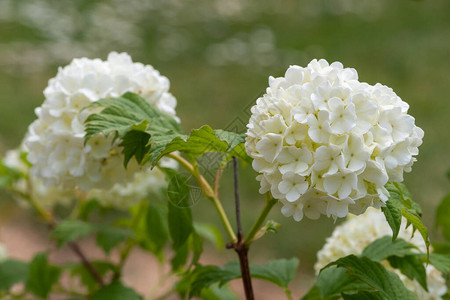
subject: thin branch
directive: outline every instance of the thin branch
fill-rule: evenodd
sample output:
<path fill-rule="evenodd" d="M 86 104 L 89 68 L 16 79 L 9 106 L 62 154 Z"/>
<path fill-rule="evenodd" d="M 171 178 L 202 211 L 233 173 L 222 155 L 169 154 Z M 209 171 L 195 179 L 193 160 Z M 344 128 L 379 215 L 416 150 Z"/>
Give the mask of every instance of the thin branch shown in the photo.
<path fill-rule="evenodd" d="M 80 259 L 82 263 L 85 267 L 91 274 L 100 286 L 104 286 L 104 281 L 95 268 L 87 258 L 84 254 L 79 246 L 74 242 L 70 243 L 69 242 L 69 246 L 72 250 Z M 55 228 L 57 224 L 52 214 L 50 213 L 40 206 L 40 204 L 27 194 L 17 191 L 12 191 L 24 198 L 25 198 L 38 213 L 48 224 L 51 229 Z M 31 187 L 28 188 L 31 189 Z"/>
<path fill-rule="evenodd" d="M 248 248 L 243 242 L 243 237 L 241 221 L 240 212 L 239 190 L 238 187 L 238 174 L 237 161 L 236 157 L 233 157 L 234 179 L 235 210 L 236 210 L 237 233 L 238 241 L 233 246 L 239 257 L 240 266 L 246 299 L 249 300 L 254 300 L 254 295 L 251 278 L 249 262 L 248 257 Z"/>
<path fill-rule="evenodd" d="M 195 177 L 203 193 L 206 197 L 212 201 L 220 217 L 224 227 L 232 243 L 236 242 L 237 238 L 220 201 L 218 196 L 217 196 L 212 188 L 204 177 L 199 173 L 198 168 L 196 168 L 190 163 L 186 160 L 180 156 L 173 153 L 166 155 L 170 157 L 177 161 L 188 171 Z"/>
<path fill-rule="evenodd" d="M 80 259 L 82 263 L 91 274 L 100 286 L 104 286 L 105 284 L 102 277 L 101 276 L 92 264 L 87 258 L 84 254 L 79 246 L 74 242 L 67 244 Z"/>
<path fill-rule="evenodd" d="M 238 183 L 238 177 L 237 158 L 233 156 L 234 181 L 234 187 L 235 205 L 236 215 L 237 231 L 238 242 L 239 244 L 242 240 L 242 228 L 240 212 L 239 188 Z"/>

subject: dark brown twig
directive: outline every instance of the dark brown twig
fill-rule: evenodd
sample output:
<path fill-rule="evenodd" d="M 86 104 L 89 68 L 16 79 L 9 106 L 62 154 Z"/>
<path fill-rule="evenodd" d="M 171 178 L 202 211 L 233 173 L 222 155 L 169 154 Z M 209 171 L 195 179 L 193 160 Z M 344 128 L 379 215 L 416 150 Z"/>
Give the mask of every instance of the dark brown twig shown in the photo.
<path fill-rule="evenodd" d="M 227 248 L 232 248 L 238 253 L 240 265 L 245 294 L 247 300 L 254 300 L 254 294 L 252 286 L 248 256 L 248 247 L 244 244 L 240 213 L 239 189 L 238 188 L 238 174 L 237 161 L 236 157 L 233 157 L 234 177 L 234 184 L 235 206 L 236 213 L 237 231 L 237 242 L 227 246 Z"/>
<path fill-rule="evenodd" d="M 80 259 L 82 263 L 94 278 L 100 286 L 104 286 L 105 284 L 102 277 L 101 276 L 92 264 L 87 258 L 84 254 L 79 246 L 74 242 L 67 244 Z"/>

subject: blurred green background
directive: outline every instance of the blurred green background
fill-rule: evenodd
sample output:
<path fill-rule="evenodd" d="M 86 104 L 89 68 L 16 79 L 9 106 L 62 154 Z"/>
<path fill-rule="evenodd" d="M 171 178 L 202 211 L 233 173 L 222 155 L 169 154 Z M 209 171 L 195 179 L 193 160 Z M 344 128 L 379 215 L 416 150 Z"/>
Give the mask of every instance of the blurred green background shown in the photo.
<path fill-rule="evenodd" d="M 178 100 L 177 112 L 185 129 L 197 128 L 206 123 L 216 128 L 244 130 L 249 108 L 265 90 L 269 75 L 282 76 L 289 65 L 295 64 L 305 66 L 312 58 L 325 58 L 330 62 L 339 61 L 347 67 L 356 67 L 361 80 L 372 84 L 380 82 L 389 86 L 405 101 L 410 104 L 410 113 L 425 132 L 424 144 L 420 148 L 420 154 L 411 174 L 406 175 L 406 182 L 416 200 L 422 204 L 426 224 L 432 229 L 436 206 L 449 187 L 445 174 L 450 165 L 450 108 L 448 96 L 450 92 L 450 0 L 411 1 L 405 0 L 306 0 L 300 1 L 230 0 L 149 0 L 145 1 L 133 0 L 77 0 L 0 0 L 0 154 L 20 143 L 28 125 L 34 118 L 34 108 L 43 101 L 42 92 L 50 78 L 56 74 L 58 66 L 68 64 L 72 58 L 84 56 L 105 58 L 110 51 L 126 51 L 137 61 L 152 65 L 171 80 L 171 91 Z M 323 217 L 318 221 L 303 220 L 299 223 L 282 217 L 277 206 L 269 217 L 283 224 L 278 234 L 269 236 L 256 244 L 251 254 L 254 261 L 262 260 L 266 257 L 300 257 L 302 271 L 311 273 L 316 253 L 334 227 L 334 221 Z M 255 175 L 250 166 L 244 166 L 240 172 L 244 225 L 248 227 L 264 204 L 262 196 L 257 193 L 258 184 L 254 179 Z M 203 198 L 193 210 L 198 220 L 217 222 L 211 204 Z M 231 173 L 228 169 L 222 186 L 226 209 L 232 213 Z M 437 231 L 431 229 L 432 238 L 438 239 Z M 227 253 L 231 259 L 234 253 Z"/>

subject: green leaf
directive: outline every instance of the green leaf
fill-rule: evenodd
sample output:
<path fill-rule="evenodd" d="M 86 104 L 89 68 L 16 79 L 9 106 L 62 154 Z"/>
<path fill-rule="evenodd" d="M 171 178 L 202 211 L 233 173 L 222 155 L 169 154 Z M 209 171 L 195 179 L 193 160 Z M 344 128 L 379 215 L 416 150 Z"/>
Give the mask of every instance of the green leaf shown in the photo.
<path fill-rule="evenodd" d="M 246 153 L 244 147 L 237 147 L 245 142 L 245 134 L 241 134 L 220 130 L 213 130 L 209 125 L 205 125 L 198 129 L 192 130 L 189 136 L 183 135 L 175 136 L 171 135 L 151 134 L 150 141 L 151 146 L 150 153 L 150 157 L 153 166 L 158 162 L 160 158 L 169 153 L 176 151 L 181 151 L 188 157 L 193 160 L 201 156 L 207 152 L 220 152 L 229 154 L 231 156 L 235 156 L 247 162 L 251 162 L 251 158 Z"/>
<path fill-rule="evenodd" d="M 36 295 L 42 298 L 46 298 L 51 290 L 52 286 L 58 281 L 61 271 L 58 267 L 53 266 L 48 263 L 47 257 L 47 253 L 40 253 L 35 256 L 31 262 L 29 266 L 29 274 L 28 279 L 26 283 L 26 289 Z"/>
<path fill-rule="evenodd" d="M 450 241 L 445 241 L 447 242 L 439 243 L 432 243 L 433 253 L 444 254 L 450 253 Z"/>
<path fill-rule="evenodd" d="M 449 194 L 443 198 L 436 211 L 436 227 L 441 227 L 442 229 L 443 236 L 444 236 L 446 240 L 450 241 L 450 217 L 449 219 L 450 213 L 450 194 Z"/>
<path fill-rule="evenodd" d="M 79 200 L 79 218 L 84 221 L 87 221 L 91 213 L 97 209 L 101 207 L 101 206 L 98 200 L 96 199 L 90 199 L 88 200 Z"/>
<path fill-rule="evenodd" d="M 292 258 L 288 260 L 286 259 L 271 260 L 265 265 L 251 265 L 250 269 L 252 277 L 262 279 L 273 283 L 281 287 L 287 288 L 290 282 L 295 276 L 300 261 L 296 258 Z"/>
<path fill-rule="evenodd" d="M 21 282 L 25 282 L 27 281 L 29 269 L 28 268 L 28 264 L 24 262 L 15 260 L 6 260 L 1 262 L 0 263 L 0 291 L 7 291 L 15 284 Z"/>
<path fill-rule="evenodd" d="M 130 230 L 126 228 L 120 228 L 105 226 L 101 226 L 103 227 L 99 227 L 99 230 L 97 234 L 97 240 L 96 238 L 97 245 L 101 247 L 105 252 L 105 253 L 109 254 L 111 250 L 117 245 L 122 242 L 127 238 L 134 237 L 134 233 Z"/>
<path fill-rule="evenodd" d="M 69 267 L 71 276 L 76 276 L 80 278 L 83 285 L 86 286 L 89 292 L 93 292 L 95 290 L 99 287 L 97 280 L 93 276 L 86 268 L 83 264 L 75 264 Z M 109 262 L 103 261 L 91 261 L 91 263 L 98 273 L 103 277 L 109 272 L 118 272 L 117 267 L 113 264 Z"/>
<path fill-rule="evenodd" d="M 323 299 L 320 295 L 318 287 L 315 285 L 308 291 L 309 292 L 300 299 L 303 300 L 323 300 Z"/>
<path fill-rule="evenodd" d="M 150 150 L 150 145 L 147 144 L 151 135 L 143 131 L 146 127 L 148 125 L 144 122 L 137 126 L 134 125 L 130 127 L 130 131 L 129 131 L 123 136 L 122 141 L 120 145 L 123 147 L 124 159 L 124 166 L 126 167 L 133 156 L 135 157 L 138 163 L 142 162 L 145 156 Z"/>
<path fill-rule="evenodd" d="M 442 254 L 430 253 L 429 259 L 430 263 L 443 273 L 448 276 L 450 276 L 450 254 Z"/>
<path fill-rule="evenodd" d="M 380 292 L 371 292 L 361 291 L 363 292 L 359 292 L 356 294 L 342 294 L 343 299 L 346 300 L 383 300 L 385 299 Z"/>
<path fill-rule="evenodd" d="M 240 300 L 240 299 L 229 287 L 225 286 L 219 286 L 218 284 L 214 284 L 208 288 L 203 289 L 200 295 L 201 299 L 210 300 Z"/>
<path fill-rule="evenodd" d="M 427 279 L 426 270 L 420 258 L 414 255 L 407 255 L 403 257 L 393 256 L 387 258 L 391 266 L 399 270 L 410 279 L 413 280 L 415 279 L 426 291 L 428 291 L 427 284 Z"/>
<path fill-rule="evenodd" d="M 240 271 L 239 262 L 231 262 L 222 267 L 212 266 L 203 266 L 199 265 L 195 268 L 193 272 L 187 275 L 190 282 L 191 288 L 189 292 L 190 296 L 200 295 L 202 289 L 209 287 L 214 284 L 222 285 L 228 282 L 241 276 Z"/>
<path fill-rule="evenodd" d="M 189 247 L 188 242 L 185 242 L 185 243 L 177 248 L 174 255 L 171 260 L 171 266 L 173 271 L 177 271 L 183 266 L 186 264 L 189 254 Z"/>
<path fill-rule="evenodd" d="M 123 284 L 118 281 L 112 283 L 99 289 L 96 293 L 92 295 L 91 300 L 143 300 L 143 298 L 139 295 L 132 289 L 123 285 Z"/>
<path fill-rule="evenodd" d="M 169 200 L 168 209 L 168 222 L 170 235 L 173 241 L 173 249 L 175 250 L 184 245 L 189 236 L 193 232 L 193 227 L 191 210 L 189 206 L 189 198 L 190 188 L 187 182 L 188 179 L 172 169 L 165 169 L 169 178 L 168 191 Z"/>
<path fill-rule="evenodd" d="M 59 247 L 69 242 L 72 242 L 80 238 L 88 236 L 96 230 L 95 226 L 86 222 L 78 220 L 64 220 L 56 226 L 51 234 L 51 238 L 56 239 L 57 243 Z"/>
<path fill-rule="evenodd" d="M 199 295 L 202 290 L 216 283 L 222 285 L 230 281 L 241 277 L 240 264 L 236 261 L 225 264 L 223 267 L 211 266 L 197 266 L 192 273 L 188 274 L 191 285 L 190 295 L 192 296 Z M 299 262 L 297 258 L 290 259 L 282 259 L 269 261 L 266 265 L 250 265 L 251 277 L 269 281 L 281 287 L 287 288 L 290 281 L 294 278 Z"/>
<path fill-rule="evenodd" d="M 365 290 L 371 290 L 372 288 L 363 282 L 353 277 L 348 274 L 346 269 L 338 267 L 336 268 L 327 268 L 322 270 L 319 274 L 316 281 L 316 287 L 321 298 L 326 299 L 339 296 L 341 292 L 345 292 Z"/>
<path fill-rule="evenodd" d="M 201 255 L 203 251 L 203 239 L 197 232 L 193 231 L 190 237 L 190 241 L 189 239 L 190 244 L 193 254 L 192 259 L 192 263 L 190 264 L 194 265 L 197 264 L 198 260 L 199 260 Z"/>
<path fill-rule="evenodd" d="M 427 247 L 427 253 L 429 253 L 429 249 L 430 243 L 427 229 L 422 222 L 421 218 L 422 212 L 418 204 L 411 200 L 411 196 L 404 184 L 398 183 L 387 183 L 385 186 L 390 195 L 389 199 L 386 203 L 386 207 L 382 208 L 386 218 L 393 232 L 393 241 L 397 238 L 398 233 L 400 229 L 402 216 L 407 220 L 407 228 L 411 223 L 415 232 L 416 228 L 422 236 Z"/>
<path fill-rule="evenodd" d="M 386 270 L 380 263 L 373 261 L 366 257 L 358 257 L 354 255 L 349 255 L 327 265 L 325 268 L 333 266 L 341 267 L 347 269 L 348 274 L 360 280 L 380 292 L 384 298 L 382 299 L 393 300 L 418 300 L 403 284 L 399 277 L 394 273 Z"/>
<path fill-rule="evenodd" d="M 390 236 L 385 236 L 374 241 L 365 248 L 360 256 L 365 256 L 371 259 L 371 260 L 380 261 L 388 257 L 393 255 L 398 256 L 403 256 L 414 253 L 410 250 L 414 248 L 414 246 L 402 239 L 397 239 L 393 241 Z"/>
<path fill-rule="evenodd" d="M 3 163 L 2 159 L 0 157 L 0 188 L 10 188 L 13 184 L 16 181 L 25 176 L 21 171 L 14 168 L 11 168 L 7 166 Z"/>
<path fill-rule="evenodd" d="M 110 134 L 114 134 L 114 138 L 121 138 L 124 149 L 125 161 L 125 165 L 134 156 L 140 163 L 148 151 L 148 135 L 159 135 L 163 136 L 172 134 L 174 137 L 183 134 L 181 128 L 174 118 L 163 113 L 148 103 L 141 96 L 131 93 L 127 93 L 117 98 L 112 98 L 102 99 L 91 104 L 88 108 L 95 107 L 103 107 L 102 111 L 98 113 L 90 115 L 85 122 L 86 126 L 85 144 L 93 136 L 99 134 L 106 136 Z"/>
<path fill-rule="evenodd" d="M 160 253 L 163 249 L 166 244 L 169 237 L 168 229 L 167 216 L 167 211 L 163 211 L 161 207 L 151 203 L 150 204 L 147 210 L 146 221 L 147 236 L 148 238 L 154 246 L 154 253 Z"/>
<path fill-rule="evenodd" d="M 172 130 L 179 133 L 182 132 L 180 125 L 175 121 L 173 117 L 163 113 L 151 105 L 144 99 L 138 95 L 133 93 L 128 92 L 120 97 L 102 99 L 91 104 L 87 109 L 94 107 L 102 107 L 103 109 L 100 113 L 92 114 L 85 120 L 86 130 L 85 143 L 94 135 L 101 134 L 107 136 L 113 132 L 117 137 L 123 137 L 130 129 L 143 131 L 146 127 L 141 124 L 146 121 L 156 127 L 167 130 Z"/>
<path fill-rule="evenodd" d="M 211 224 L 199 223 L 195 222 L 194 225 L 195 231 L 204 238 L 208 240 L 212 243 L 219 249 L 223 249 L 224 247 L 224 243 L 223 238 L 221 233 L 215 226 Z"/>

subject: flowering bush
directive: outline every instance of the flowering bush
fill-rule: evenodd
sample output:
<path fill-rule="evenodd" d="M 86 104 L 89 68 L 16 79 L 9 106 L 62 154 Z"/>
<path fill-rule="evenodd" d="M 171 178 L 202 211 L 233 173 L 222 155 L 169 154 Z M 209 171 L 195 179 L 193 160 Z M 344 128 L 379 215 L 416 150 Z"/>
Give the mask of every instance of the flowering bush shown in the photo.
<path fill-rule="evenodd" d="M 246 142 L 247 153 L 253 158 L 253 168 L 260 174 L 257 178 L 261 183 L 260 193 L 269 192 L 283 203 L 282 213 L 287 216 L 293 216 L 296 221 L 300 221 L 304 214 L 311 219 L 317 219 L 322 214 L 335 217 L 345 217 L 348 213 L 359 214 L 363 212 L 370 206 L 381 208 L 390 196 L 384 186 L 388 182 L 403 182 L 403 172 L 409 172 L 418 152 L 418 146 L 422 143 L 423 131 L 414 124 L 414 118 L 407 114 L 409 106 L 404 102 L 389 88 L 380 84 L 373 86 L 358 81 L 356 69 L 344 68 L 340 62 L 329 63 L 323 59 L 311 61 L 306 68 L 295 66 L 289 67 L 284 76 L 279 78 L 270 77 L 266 94 L 259 98 L 251 110 L 252 114 L 248 127 Z"/>
<path fill-rule="evenodd" d="M 384 217 L 381 213 L 374 210 L 369 210 L 360 216 L 348 218 L 344 223 L 336 227 L 331 237 L 328 238 L 325 245 L 317 254 L 318 260 L 314 267 L 317 275 L 324 266 L 342 257 L 352 254 L 358 255 L 368 246 L 376 240 L 385 236 L 391 236 L 392 232 Z M 448 292 L 443 274 L 432 265 L 425 266 L 426 276 L 426 280 L 428 291 L 417 281 L 409 278 L 400 271 L 391 266 L 387 260 L 383 260 L 383 264 L 387 269 L 396 273 L 401 279 L 407 288 L 412 291 L 419 299 L 426 300 L 434 300 L 441 299 Z M 398 237 L 407 241 L 422 252 L 426 252 L 426 248 L 422 237 L 418 235 L 413 235 L 413 230 L 411 226 L 400 230 Z M 401 226 L 406 227 L 407 221 L 403 217 Z"/>
<path fill-rule="evenodd" d="M 10 298 L 50 299 L 56 293 L 79 299 L 103 300 L 144 299 L 137 292 L 123 284 L 122 269 L 133 249 L 137 247 L 168 264 L 170 255 L 170 270 L 152 290 L 151 296 L 165 298 L 170 295 L 185 299 L 200 297 L 204 299 L 237 299 L 226 283 L 234 279 L 242 278 L 246 300 L 255 299 L 252 286 L 252 277 L 268 281 L 282 288 L 288 299 L 293 299 L 289 287 L 300 261 L 296 258 L 272 260 L 262 265 L 250 265 L 248 251 L 255 241 L 280 227 L 275 221 L 265 221 L 272 208 L 281 200 L 283 213 L 299 222 L 304 215 L 315 220 L 323 214 L 334 218 L 363 213 L 370 205 L 381 209 L 387 222 L 383 222 L 381 212 L 369 211 L 337 228 L 333 237 L 319 254 L 317 282 L 302 299 L 378 299 L 403 300 L 439 299 L 446 291 L 442 274 L 450 274 L 450 255 L 437 251 L 429 253 L 430 243 L 427 230 L 421 220 L 422 211 L 402 183 L 403 173 L 410 171 L 423 136 L 422 130 L 414 125 L 414 119 L 407 114 L 408 106 L 391 89 L 378 84 L 374 86 L 359 82 L 355 70 L 343 68 L 341 64 L 314 60 L 305 68 L 291 66 L 282 78 L 270 78 L 270 86 L 253 108 L 246 135 L 205 126 L 185 134 L 175 113 L 176 100 L 168 91 L 170 82 L 151 67 L 132 62 L 128 55 L 112 52 L 107 60 L 75 59 L 69 66 L 60 69 L 44 92 L 46 99 L 36 111 L 38 119 L 31 124 L 21 149 L 8 152 L 0 164 L 0 186 L 34 209 L 51 229 L 50 237 L 60 247 L 65 246 L 79 258 L 79 263 L 53 265 L 48 258 L 48 252 L 37 253 L 29 263 L 7 258 L 0 247 L 0 296 Z M 223 266 L 203 265 L 200 261 L 204 238 L 223 248 L 222 236 L 214 226 L 193 221 L 191 206 L 198 190 L 214 205 L 228 240 L 226 248 L 235 250 L 240 260 Z M 238 173 L 238 161 L 251 164 L 258 173 L 260 192 L 266 194 L 266 204 L 246 235 L 241 225 Z M 234 229 L 222 204 L 219 188 L 224 168 L 232 161 L 237 225 Z M 106 254 L 104 259 L 92 261 L 76 241 L 82 237 L 95 236 L 96 245 Z M 198 160 L 207 152 L 216 152 L 220 157 L 219 168 L 204 170 Z M 449 197 L 443 202 L 438 221 L 444 228 L 444 237 L 450 236 L 445 220 L 450 207 Z M 59 213 L 55 204 L 66 204 L 69 212 Z M 216 172 L 212 183 L 205 178 L 205 172 Z M 94 212 L 103 214 L 114 211 L 108 218 L 99 218 Z M 410 239 L 409 235 L 416 231 L 421 235 Z M 405 223 L 413 226 L 401 230 Z M 169 278 L 171 284 L 165 284 L 164 278 Z M 116 254 L 112 260 L 110 254 L 114 250 Z"/>
<path fill-rule="evenodd" d="M 133 179 L 134 173 L 139 169 L 138 165 L 132 162 L 126 169 L 121 166 L 123 159 L 121 152 L 120 140 L 115 140 L 112 135 L 107 138 L 99 135 L 90 139 L 84 146 L 85 128 L 84 123 L 88 116 L 93 113 L 96 109 L 85 109 L 88 105 L 103 98 L 119 96 L 126 92 L 134 92 L 140 95 L 149 103 L 178 120 L 175 115 L 176 100 L 169 92 L 169 80 L 151 66 L 132 62 L 131 58 L 125 53 L 119 54 L 112 51 L 105 62 L 98 59 L 91 60 L 86 58 L 74 59 L 70 65 L 59 69 L 56 77 L 51 79 L 48 86 L 44 91 L 45 100 L 41 107 L 35 109 L 38 119 L 31 124 L 24 142 L 25 147 L 28 152 L 28 160 L 32 165 L 31 172 L 38 177 L 43 179 L 48 185 L 63 185 L 70 188 L 78 187 L 86 192 L 95 187 L 105 189 L 112 187 L 116 183 L 124 183 Z"/>

